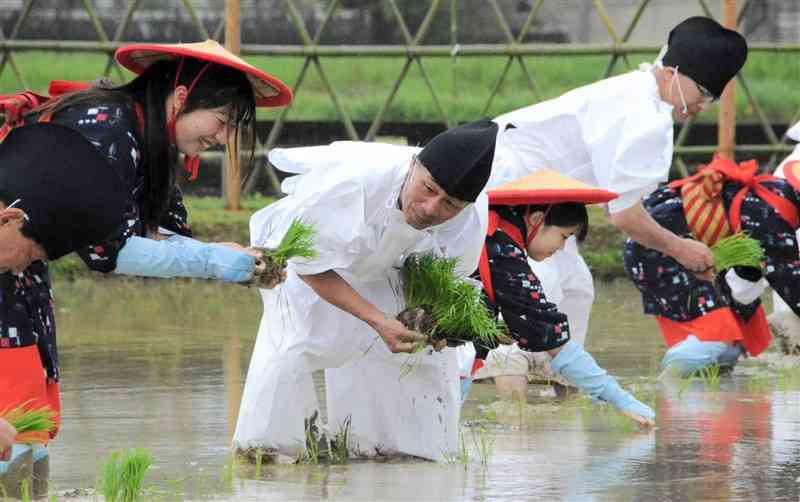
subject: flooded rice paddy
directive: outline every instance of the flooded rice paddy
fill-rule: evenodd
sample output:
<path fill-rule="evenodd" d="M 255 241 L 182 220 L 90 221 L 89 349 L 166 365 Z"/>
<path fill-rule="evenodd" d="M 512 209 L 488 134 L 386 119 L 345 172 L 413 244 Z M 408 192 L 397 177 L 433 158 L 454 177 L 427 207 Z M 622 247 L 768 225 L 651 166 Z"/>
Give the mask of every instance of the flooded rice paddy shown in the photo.
<path fill-rule="evenodd" d="M 776 354 L 769 354 L 773 367 L 751 359 L 738 367 L 732 377 L 655 384 L 656 367 L 664 351 L 653 320 L 642 316 L 638 296 L 628 283 L 600 284 L 587 346 L 603 366 L 635 389 L 638 396 L 656 407 L 658 428 L 644 433 L 611 410 L 579 398 L 557 405 L 545 385 L 531 387 L 526 406 L 494 403 L 494 385 L 476 383 L 463 412 L 463 454 L 442 465 L 423 461 L 360 462 L 343 465 L 232 465 L 229 449 L 245 374 L 262 309 L 255 290 L 199 282 L 85 281 L 57 285 L 62 367 L 63 429 L 51 447 L 51 487 L 58 500 L 65 499 L 64 490 L 85 494 L 77 499 L 93 500 L 92 490 L 102 460 L 113 450 L 136 447 L 148 448 L 156 459 L 145 481 L 151 500 L 611 500 L 798 500 L 800 496 L 800 371 Z"/>

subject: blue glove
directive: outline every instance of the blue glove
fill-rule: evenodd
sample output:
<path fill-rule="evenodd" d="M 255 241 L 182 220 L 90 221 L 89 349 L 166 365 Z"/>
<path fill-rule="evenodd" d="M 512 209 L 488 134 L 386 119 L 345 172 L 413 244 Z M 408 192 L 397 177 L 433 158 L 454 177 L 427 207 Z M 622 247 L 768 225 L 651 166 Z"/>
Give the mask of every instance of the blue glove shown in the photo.
<path fill-rule="evenodd" d="M 244 282 L 250 279 L 255 266 L 255 258 L 245 253 L 220 244 L 206 243 L 173 234 L 169 239 L 159 241 L 135 236 L 128 239 L 118 255 L 115 273 L 119 274 L 149 277 L 170 278 L 181 277 L 211 279 L 217 279 L 227 282 Z"/>
<path fill-rule="evenodd" d="M 471 377 L 463 377 L 460 379 L 461 389 L 461 404 L 463 405 L 467 398 L 469 394 L 473 382 L 473 378 Z"/>
<path fill-rule="evenodd" d="M 599 367 L 594 358 L 579 344 L 573 341 L 569 341 L 564 345 L 556 356 L 551 362 L 551 368 L 569 382 L 595 399 L 608 402 L 621 411 L 626 411 L 636 415 L 654 420 L 656 415 L 651 408 L 638 400 L 633 395 L 621 388 L 616 379 L 608 375 L 606 371 Z"/>
<path fill-rule="evenodd" d="M 695 335 L 689 335 L 686 339 L 670 348 L 666 353 L 661 363 L 662 373 L 668 371 L 673 372 L 681 377 L 687 377 L 698 371 L 715 364 L 726 366 L 734 366 L 742 352 L 740 345 L 729 345 L 723 342 L 699 341 Z"/>

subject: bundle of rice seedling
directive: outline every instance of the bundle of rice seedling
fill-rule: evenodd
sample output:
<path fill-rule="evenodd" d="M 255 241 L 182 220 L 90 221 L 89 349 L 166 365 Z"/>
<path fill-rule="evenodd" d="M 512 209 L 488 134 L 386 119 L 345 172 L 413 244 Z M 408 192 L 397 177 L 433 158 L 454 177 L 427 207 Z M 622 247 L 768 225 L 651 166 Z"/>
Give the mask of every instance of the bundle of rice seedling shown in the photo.
<path fill-rule="evenodd" d="M 103 466 L 98 489 L 103 495 L 106 501 L 113 502 L 134 502 L 142 500 L 142 484 L 147 471 L 153 462 L 152 454 L 147 450 L 138 448 L 111 453 L 109 457 Z"/>
<path fill-rule="evenodd" d="M 285 270 L 289 259 L 296 257 L 309 259 L 317 256 L 313 244 L 315 230 L 312 225 L 304 223 L 296 217 L 292 222 L 282 240 L 276 248 L 253 247 L 262 254 L 257 261 L 256 268 L 257 282 L 260 287 L 272 288 L 284 281 L 286 277 Z"/>
<path fill-rule="evenodd" d="M 49 439 L 49 433 L 56 428 L 55 419 L 57 414 L 47 406 L 32 408 L 27 407 L 28 403 L 26 402 L 17 407 L 0 412 L 0 416 L 10 423 L 17 431 L 17 435 L 15 441 L 19 443 L 46 443 Z"/>
<path fill-rule="evenodd" d="M 428 336 L 430 342 L 445 340 L 450 344 L 459 344 L 471 342 L 488 347 L 494 347 L 505 337 L 502 326 L 495 321 L 483 304 L 480 291 L 467 281 L 456 276 L 455 271 L 457 259 L 438 257 L 428 253 L 409 257 L 404 264 L 401 274 L 406 307 L 397 317 L 406 327 Z"/>
<path fill-rule="evenodd" d="M 716 271 L 722 271 L 737 266 L 751 267 L 761 269 L 764 258 L 764 254 L 759 242 L 740 231 L 717 242 L 711 249 L 714 259 Z"/>

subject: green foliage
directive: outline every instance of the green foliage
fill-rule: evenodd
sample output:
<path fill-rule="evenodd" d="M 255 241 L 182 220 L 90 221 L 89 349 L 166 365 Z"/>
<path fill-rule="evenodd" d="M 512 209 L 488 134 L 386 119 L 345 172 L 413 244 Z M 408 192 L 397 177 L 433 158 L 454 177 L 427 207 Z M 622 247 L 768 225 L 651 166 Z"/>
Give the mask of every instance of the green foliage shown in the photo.
<path fill-rule="evenodd" d="M 489 109 L 482 111 L 507 60 L 505 56 L 425 58 L 423 63 L 441 104 L 452 121 L 467 122 L 485 116 L 493 116 L 532 104 L 538 100 L 529 89 L 527 76 L 514 64 Z M 371 120 L 386 98 L 405 62 L 403 58 L 355 57 L 321 57 L 320 62 L 342 105 L 352 120 Z M 785 104 L 795 102 L 794 87 L 800 76 L 796 53 L 754 53 L 749 55 L 742 72 L 748 79 L 749 90 L 754 94 L 769 119 L 790 121 L 795 110 Z M 527 56 L 522 58 L 534 77 L 542 99 L 550 99 L 574 88 L 594 82 L 602 76 L 608 63 L 608 56 Z M 51 79 L 92 81 L 104 72 L 107 57 L 103 54 L 70 53 L 50 51 L 29 51 L 15 61 L 33 90 L 45 92 Z M 389 121 L 441 121 L 422 73 L 413 65 L 384 117 Z M 289 120 L 338 120 L 339 116 L 326 89 L 326 84 L 315 71 L 308 71 L 289 114 Z M 294 82 L 305 64 L 303 58 L 278 56 L 247 56 L 249 62 L 278 76 L 286 82 Z M 737 118 L 743 121 L 757 122 L 757 113 L 741 90 L 736 93 Z M 0 74 L 0 95 L 20 91 L 21 85 L 13 71 Z M 654 60 L 655 53 L 628 55 L 632 69 L 641 62 Z M 259 119 L 274 119 L 281 109 L 259 109 Z M 701 121 L 715 122 L 717 109 L 713 106 L 699 117 Z M 619 64 L 616 73 L 628 71 L 627 65 Z M 127 79 L 133 74 L 125 73 Z"/>
<path fill-rule="evenodd" d="M 313 242 L 315 231 L 312 225 L 304 223 L 299 219 L 294 219 L 286 233 L 277 248 L 273 249 L 265 249 L 265 255 L 269 256 L 280 267 L 285 269 L 288 259 L 295 257 L 310 259 L 316 256 Z"/>
<path fill-rule="evenodd" d="M 102 494 L 107 502 L 135 502 L 143 500 L 142 485 L 145 476 L 153 461 L 152 455 L 148 450 L 136 448 L 111 453 L 103 466 L 99 483 L 98 491 Z"/>
<path fill-rule="evenodd" d="M 402 271 L 403 290 L 407 309 L 422 307 L 432 315 L 433 325 L 428 335 L 435 340 L 445 339 L 456 342 L 476 342 L 493 348 L 504 335 L 502 328 L 492 317 L 483 304 L 480 291 L 468 282 L 457 277 L 455 273 L 457 259 L 437 257 L 430 253 L 409 256 L 404 265 Z"/>
<path fill-rule="evenodd" d="M 720 240 L 711 249 L 714 257 L 715 267 L 718 271 L 725 270 L 735 266 L 743 266 L 761 269 L 764 256 L 760 243 L 743 232 L 738 232 L 733 235 Z"/>

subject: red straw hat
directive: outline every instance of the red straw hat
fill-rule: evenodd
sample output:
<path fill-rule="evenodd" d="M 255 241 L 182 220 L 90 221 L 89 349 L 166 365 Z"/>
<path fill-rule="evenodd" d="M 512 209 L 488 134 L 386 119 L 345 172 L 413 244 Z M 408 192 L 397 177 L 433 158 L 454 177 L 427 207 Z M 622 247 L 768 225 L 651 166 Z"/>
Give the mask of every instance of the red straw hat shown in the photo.
<path fill-rule="evenodd" d="M 553 204 L 572 202 L 590 204 L 607 202 L 618 197 L 616 193 L 599 188 L 562 175 L 550 169 L 540 169 L 535 172 L 513 181 L 504 184 L 487 192 L 490 205 L 530 205 Z"/>
<path fill-rule="evenodd" d="M 239 70 L 245 73 L 251 83 L 256 97 L 256 106 L 263 107 L 275 107 L 287 105 L 292 101 L 292 91 L 279 79 L 253 66 L 227 50 L 215 40 L 206 40 L 205 42 L 171 44 L 133 44 L 120 47 L 115 54 L 116 60 L 124 67 L 137 74 L 141 73 L 152 64 L 161 60 L 183 57 L 189 57 L 228 66 Z"/>

